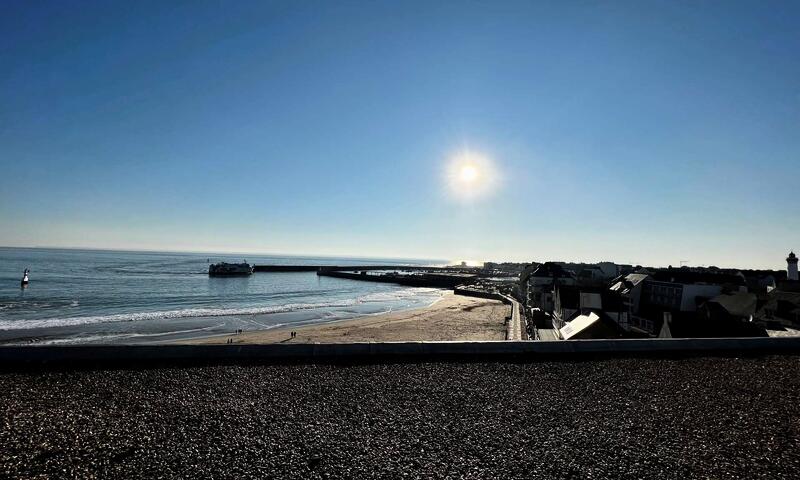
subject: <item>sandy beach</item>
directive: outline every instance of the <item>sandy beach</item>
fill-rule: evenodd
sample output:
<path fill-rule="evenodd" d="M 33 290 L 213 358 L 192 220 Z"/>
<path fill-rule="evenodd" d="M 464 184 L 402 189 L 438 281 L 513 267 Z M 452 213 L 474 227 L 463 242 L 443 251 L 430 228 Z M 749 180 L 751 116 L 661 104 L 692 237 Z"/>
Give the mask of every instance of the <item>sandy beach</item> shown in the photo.
<path fill-rule="evenodd" d="M 317 325 L 248 332 L 182 341 L 178 343 L 225 344 L 230 338 L 235 343 L 259 344 L 264 343 L 336 343 L 359 342 L 410 341 L 446 341 L 505 340 L 505 317 L 510 315 L 510 307 L 498 301 L 467 297 L 445 292 L 441 300 L 426 308 L 400 311 Z M 290 331 L 297 331 L 296 338 L 291 338 Z"/>

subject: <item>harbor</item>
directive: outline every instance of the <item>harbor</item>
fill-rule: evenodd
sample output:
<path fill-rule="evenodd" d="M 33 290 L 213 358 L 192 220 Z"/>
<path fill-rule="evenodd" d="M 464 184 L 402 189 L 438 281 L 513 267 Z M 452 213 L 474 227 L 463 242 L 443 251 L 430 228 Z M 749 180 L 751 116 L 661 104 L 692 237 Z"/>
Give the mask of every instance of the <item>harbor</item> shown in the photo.
<path fill-rule="evenodd" d="M 350 280 L 316 275 L 320 266 L 390 267 L 401 266 L 388 261 L 367 261 L 348 257 L 326 258 L 256 255 L 239 256 L 153 252 L 130 252 L 57 249 L 20 249 L 0 248 L 0 344 L 33 345 L 116 344 L 168 343 L 231 333 L 288 328 L 295 330 L 305 326 L 425 308 L 441 299 L 442 289 Z M 293 271 L 248 273 L 248 268 L 228 267 L 225 272 L 209 272 L 210 266 L 218 263 L 261 265 L 289 265 Z M 28 286 L 20 288 L 20 280 L 26 268 L 30 269 Z M 415 264 L 429 269 L 429 261 Z M 241 271 L 241 275 L 216 275 Z M 416 272 L 413 265 L 401 265 Z"/>
<path fill-rule="evenodd" d="M 137 252 L 116 252 L 36 249 L 28 250 L 0 249 L 0 293 L 6 298 L 0 306 L 0 345 L 167 344 L 205 339 L 262 342 L 287 340 L 290 331 L 300 333 L 292 342 L 311 341 L 416 341 L 498 340 L 526 338 L 523 321 L 518 323 L 508 300 L 500 295 L 493 277 L 502 274 L 494 268 L 460 265 L 374 261 L 370 263 L 352 258 L 313 259 L 248 255 L 247 261 L 241 257 Z M 316 328 L 331 324 L 341 333 L 343 324 L 349 326 L 345 336 Z M 20 275 L 30 268 L 29 284 L 20 290 Z M 392 328 L 360 328 L 368 322 L 372 325 L 385 324 Z"/>

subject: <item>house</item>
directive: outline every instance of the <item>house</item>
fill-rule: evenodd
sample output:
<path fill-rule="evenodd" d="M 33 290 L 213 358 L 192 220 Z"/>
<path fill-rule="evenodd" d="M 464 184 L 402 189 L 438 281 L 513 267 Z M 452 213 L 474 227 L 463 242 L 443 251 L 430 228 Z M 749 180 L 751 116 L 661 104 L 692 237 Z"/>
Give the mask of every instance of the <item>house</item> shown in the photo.
<path fill-rule="evenodd" d="M 545 312 L 551 312 L 553 309 L 553 293 L 555 285 L 574 285 L 576 280 L 574 275 L 571 271 L 563 269 L 561 266 L 553 262 L 547 262 L 537 266 L 534 270 L 530 271 L 527 276 L 521 277 L 522 294 L 528 308 L 538 308 Z"/>
<path fill-rule="evenodd" d="M 707 318 L 721 318 L 734 319 L 744 321 L 751 321 L 756 312 L 757 298 L 755 294 L 743 292 L 736 292 L 734 293 L 725 293 L 711 299 L 701 306 L 700 310 L 704 313 Z"/>
<path fill-rule="evenodd" d="M 554 326 L 560 328 L 567 321 L 580 312 L 586 312 L 592 310 L 601 311 L 606 307 L 603 296 L 605 289 L 601 287 L 591 287 L 575 285 L 558 285 L 554 287 L 553 296 L 553 302 L 554 304 L 552 313 Z"/>
<path fill-rule="evenodd" d="M 724 293 L 708 301 L 700 307 L 696 326 L 701 327 L 707 327 L 707 336 L 730 337 L 755 337 L 768 336 L 765 325 L 753 321 L 757 306 L 757 297 L 755 293 L 739 292 Z"/>
<path fill-rule="evenodd" d="M 755 320 L 771 326 L 773 325 L 787 327 L 800 328 L 800 293 L 796 292 L 777 290 L 773 290 L 768 294 L 764 303 L 756 312 L 754 315 Z"/>
<path fill-rule="evenodd" d="M 553 328 L 558 329 L 562 328 L 565 324 L 580 312 L 581 287 L 566 285 L 559 285 L 554 288 L 553 295 L 553 303 L 552 318 Z"/>
<path fill-rule="evenodd" d="M 590 286 L 598 286 L 603 285 L 612 279 L 624 273 L 629 273 L 633 268 L 629 265 L 618 265 L 612 262 L 605 262 L 595 263 L 574 263 L 558 262 L 559 265 L 566 270 L 577 272 L 576 276 L 576 280 L 578 284 Z"/>
<path fill-rule="evenodd" d="M 581 314 L 575 317 L 559 329 L 559 334 L 563 340 L 592 339 L 599 339 L 618 338 L 622 336 L 624 332 L 619 328 L 618 324 L 613 321 L 601 312 L 592 311 L 585 314 Z"/>
<path fill-rule="evenodd" d="M 668 312 L 663 313 L 664 319 L 661 326 L 659 337 L 674 338 L 742 337 L 760 337 L 767 336 L 767 331 L 763 323 L 752 321 L 758 304 L 756 294 L 736 291 L 724 293 L 705 301 L 693 312 L 686 311 Z"/>
<path fill-rule="evenodd" d="M 786 280 L 786 271 L 760 270 L 741 270 L 741 272 L 744 276 L 748 290 L 753 293 L 766 293 L 778 287 L 778 284 Z"/>
<path fill-rule="evenodd" d="M 577 278 L 578 283 L 585 285 L 599 285 L 607 281 L 610 277 L 598 266 L 588 266 L 578 271 L 576 278 Z"/>
<path fill-rule="evenodd" d="M 612 286 L 608 289 L 619 294 L 630 304 L 632 313 L 638 314 L 640 306 L 643 287 L 644 282 L 649 278 L 649 274 L 637 273 L 630 273 L 630 274 L 618 277 L 612 281 Z"/>
<path fill-rule="evenodd" d="M 638 306 L 632 320 L 648 320 L 652 326 L 648 328 L 652 333 L 659 332 L 659 336 L 690 337 L 729 336 L 724 334 L 728 330 L 737 329 L 738 325 L 729 321 L 720 323 L 715 320 L 709 320 L 709 315 L 719 319 L 725 311 L 725 301 L 702 308 L 707 302 L 724 294 L 739 293 L 748 293 L 745 278 L 741 273 L 725 272 L 718 269 L 691 269 L 683 267 L 654 270 L 641 284 L 641 291 Z"/>
<path fill-rule="evenodd" d="M 624 330 L 641 334 L 648 334 L 652 335 L 657 333 L 653 320 L 642 316 L 640 312 L 643 288 L 646 280 L 650 278 L 649 273 L 629 273 L 629 274 L 618 277 L 612 281 L 609 291 L 618 295 L 621 300 L 622 311 L 627 313 L 626 317 L 618 314 L 621 320 L 620 325 Z"/>
<path fill-rule="evenodd" d="M 621 336 L 648 336 L 653 333 L 653 324 L 648 320 L 632 321 L 630 304 L 621 293 L 602 287 L 591 287 L 576 285 L 571 286 L 559 285 L 554 288 L 554 306 L 552 316 L 553 328 L 560 330 L 579 317 L 595 312 L 605 322 L 612 322 L 614 326 L 611 337 L 598 337 L 599 333 L 594 333 L 595 338 L 615 338 Z M 641 327 L 644 321 L 647 327 Z"/>
<path fill-rule="evenodd" d="M 644 282 L 641 298 L 640 309 L 646 309 L 660 313 L 664 311 L 681 312 L 694 312 L 704 302 L 725 292 L 747 292 L 744 276 L 740 274 L 718 273 L 669 268 L 656 271 Z"/>
<path fill-rule="evenodd" d="M 644 281 L 650 278 L 648 274 L 630 273 L 613 279 L 609 288 L 602 287 L 574 286 L 576 287 L 560 286 L 554 301 L 553 321 L 555 326 L 562 327 L 564 322 L 569 321 L 576 311 L 584 312 L 591 310 L 602 312 L 616 323 L 622 330 L 636 336 L 655 334 L 655 327 L 652 321 L 639 315 L 639 310 Z"/>

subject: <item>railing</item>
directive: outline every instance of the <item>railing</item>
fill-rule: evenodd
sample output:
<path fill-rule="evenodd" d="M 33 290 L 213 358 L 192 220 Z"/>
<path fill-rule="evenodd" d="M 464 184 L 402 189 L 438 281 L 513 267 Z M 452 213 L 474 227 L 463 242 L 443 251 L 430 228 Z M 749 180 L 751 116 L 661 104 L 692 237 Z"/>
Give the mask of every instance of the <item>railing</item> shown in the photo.
<path fill-rule="evenodd" d="M 517 300 L 509 296 L 501 295 L 505 303 L 510 305 L 512 309 L 511 316 L 507 323 L 506 340 L 512 340 L 517 341 L 521 340 L 522 330 L 520 304 Z"/>
<path fill-rule="evenodd" d="M 559 330 L 567 324 L 555 310 L 552 315 L 552 319 L 553 327 L 554 329 Z"/>
<path fill-rule="evenodd" d="M 628 321 L 630 326 L 646 331 L 650 333 L 654 333 L 654 324 L 652 320 L 647 319 L 635 316 L 630 316 Z"/>

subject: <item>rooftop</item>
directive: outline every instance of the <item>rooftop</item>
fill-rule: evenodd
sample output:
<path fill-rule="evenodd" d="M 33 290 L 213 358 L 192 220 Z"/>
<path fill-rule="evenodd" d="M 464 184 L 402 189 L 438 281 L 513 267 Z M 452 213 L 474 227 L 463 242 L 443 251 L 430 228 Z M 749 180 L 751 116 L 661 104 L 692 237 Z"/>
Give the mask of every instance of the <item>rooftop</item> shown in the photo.
<path fill-rule="evenodd" d="M 800 356 L 759 357 L 631 358 L 575 361 L 502 362 L 498 361 L 341 364 L 226 365 L 86 370 L 6 372 L 0 374 L 0 411 L 13 416 L 13 427 L 0 429 L 0 472 L 9 477 L 129 478 L 133 477 L 308 478 L 465 478 L 794 478 L 800 459 L 800 404 L 796 398 L 800 387 Z"/>
<path fill-rule="evenodd" d="M 574 278 L 574 274 L 570 271 L 553 262 L 546 262 L 546 263 L 539 265 L 533 272 L 531 276 L 538 277 Z"/>
<path fill-rule="evenodd" d="M 661 269 L 654 272 L 651 276 L 653 280 L 657 281 L 687 284 L 714 284 L 718 285 L 729 284 L 739 286 L 745 286 L 745 280 L 743 276 L 739 274 L 723 273 L 718 273 L 707 271 L 692 271 L 687 269 L 675 268 Z"/>
<path fill-rule="evenodd" d="M 609 290 L 624 294 L 630 293 L 631 290 L 649 277 L 649 274 L 632 273 L 627 275 L 621 276 L 613 280 Z"/>

